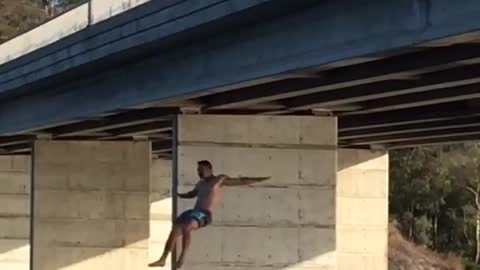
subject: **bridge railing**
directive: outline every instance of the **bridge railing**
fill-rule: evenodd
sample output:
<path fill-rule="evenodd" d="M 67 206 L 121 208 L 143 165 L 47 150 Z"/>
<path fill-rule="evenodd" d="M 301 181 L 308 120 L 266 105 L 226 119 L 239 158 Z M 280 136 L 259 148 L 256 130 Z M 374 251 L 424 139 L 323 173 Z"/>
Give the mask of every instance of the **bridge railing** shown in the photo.
<path fill-rule="evenodd" d="M 46 46 L 74 33 L 83 30 L 89 26 L 105 20 L 118 14 L 142 4 L 151 0 L 91 0 L 78 6 L 18 36 L 0 44 L 0 65 L 45 46 Z"/>

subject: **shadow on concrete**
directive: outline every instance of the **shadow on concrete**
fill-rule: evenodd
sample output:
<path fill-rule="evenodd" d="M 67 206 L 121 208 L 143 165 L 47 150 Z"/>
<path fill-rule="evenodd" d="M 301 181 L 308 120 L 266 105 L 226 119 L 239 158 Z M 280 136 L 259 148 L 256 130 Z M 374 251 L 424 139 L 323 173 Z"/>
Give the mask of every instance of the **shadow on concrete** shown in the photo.
<path fill-rule="evenodd" d="M 29 263 L 29 239 L 0 239 L 0 269 L 28 269 Z"/>
<path fill-rule="evenodd" d="M 35 202 L 43 206 L 35 210 L 34 243 L 35 247 L 33 261 L 36 270 L 65 269 L 147 269 L 150 243 L 155 246 L 157 241 L 163 241 L 162 235 L 167 230 L 170 223 L 171 206 L 168 199 L 171 182 L 170 165 L 165 163 L 158 167 L 156 161 L 152 162 L 150 169 L 150 180 L 144 181 L 146 163 L 139 160 L 132 163 L 128 160 L 121 159 L 113 161 L 107 160 L 105 164 L 99 161 L 79 166 L 70 162 L 66 165 L 68 172 L 60 171 L 64 168 L 51 168 L 51 161 L 45 165 L 36 166 L 36 186 L 41 188 L 35 194 Z M 55 179 L 51 171 L 68 176 L 66 191 L 61 187 L 63 179 Z M 77 150 L 95 153 L 97 160 L 102 156 L 95 151 L 82 146 Z M 65 205 L 56 207 L 53 204 L 63 201 Z M 107 151 L 107 145 L 102 145 L 100 150 Z M 75 145 L 67 145 L 67 147 L 78 147 Z M 48 176 L 43 175 L 43 169 Z M 52 186 L 61 190 L 56 191 Z"/>
<path fill-rule="evenodd" d="M 2 257 L 6 256 L 6 253 L 9 252 L 25 247 L 28 247 L 29 243 L 29 239 L 0 239 L 0 257 Z M 1 261 L 0 264 L 1 266 Z"/>
<path fill-rule="evenodd" d="M 63 190 L 40 191 L 35 193 L 36 201 L 41 201 L 45 207 L 42 212 L 43 218 L 37 220 L 37 228 L 35 232 L 35 239 L 52 243 L 51 247 L 40 247 L 35 250 L 35 258 L 43 258 L 35 264 L 35 270 L 70 269 L 91 269 L 100 267 L 107 269 L 140 269 L 136 266 L 147 266 L 149 262 L 159 257 L 171 226 L 171 201 L 170 197 L 171 169 L 168 161 L 154 162 L 151 169 L 150 193 L 140 192 L 130 192 L 126 198 L 122 192 L 107 192 L 102 190 L 83 192 L 79 190 L 67 193 Z M 29 216 L 30 200 L 28 195 L 22 197 L 22 201 L 16 200 L 13 194 L 0 194 L 0 219 L 0 269 L 29 269 L 30 259 L 30 214 Z M 101 185 L 106 182 L 100 178 L 92 179 L 84 178 L 82 186 L 88 183 Z M 63 198 L 59 200 L 58 196 L 66 195 L 75 198 Z M 72 205 L 72 202 L 83 202 L 84 205 Z M 23 214 L 13 215 L 10 211 L 18 211 Z M 148 203 L 149 210 L 143 208 L 143 203 Z M 52 201 L 45 196 L 58 197 Z M 148 211 L 148 217 L 142 212 Z M 54 182 L 60 180 L 51 178 Z"/>

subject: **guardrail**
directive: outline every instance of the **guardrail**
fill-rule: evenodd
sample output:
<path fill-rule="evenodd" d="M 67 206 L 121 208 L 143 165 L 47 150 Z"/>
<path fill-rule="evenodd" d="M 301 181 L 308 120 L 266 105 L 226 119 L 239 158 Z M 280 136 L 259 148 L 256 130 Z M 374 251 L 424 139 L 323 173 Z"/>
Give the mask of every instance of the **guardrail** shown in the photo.
<path fill-rule="evenodd" d="M 53 18 L 34 28 L 5 42 L 0 45 L 0 65 L 33 51 L 53 43 L 67 36 L 84 29 L 91 25 L 95 24 L 151 0 L 89 0 L 89 1 Z"/>

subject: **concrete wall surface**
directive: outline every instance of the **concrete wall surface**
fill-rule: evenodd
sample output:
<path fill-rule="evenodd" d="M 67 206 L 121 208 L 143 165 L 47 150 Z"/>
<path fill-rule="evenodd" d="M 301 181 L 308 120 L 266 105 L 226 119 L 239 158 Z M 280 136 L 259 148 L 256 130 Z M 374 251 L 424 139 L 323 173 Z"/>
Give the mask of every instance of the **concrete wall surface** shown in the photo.
<path fill-rule="evenodd" d="M 29 196 L 30 190 L 30 158 L 23 156 L 0 156 L 0 269 L 17 270 L 29 270 L 29 252 L 30 220 L 29 222 L 30 210 Z"/>
<path fill-rule="evenodd" d="M 237 269 L 245 270 L 250 269 L 335 269 L 335 205 L 336 151 L 334 147 L 336 143 L 336 118 L 308 117 L 181 115 L 178 121 L 178 171 L 179 191 L 183 192 L 192 189 L 198 178 L 196 170 L 197 161 L 205 159 L 212 162 L 215 174 L 225 173 L 231 176 L 273 176 L 269 181 L 251 186 L 233 187 L 226 187 L 222 205 L 213 214 L 213 223 L 208 227 L 194 232 L 192 236 L 192 247 L 184 267 L 188 270 L 195 269 Z M 192 206 L 194 200 L 179 200 L 179 212 Z"/>
<path fill-rule="evenodd" d="M 348 150 L 344 149 L 338 151 L 337 196 L 336 202 L 337 206 L 337 270 L 387 270 L 388 264 L 388 153 L 374 153 L 364 150 Z"/>
<path fill-rule="evenodd" d="M 35 270 L 70 269 L 137 269 L 147 269 L 150 216 L 149 212 L 150 206 L 149 196 L 150 190 L 150 144 L 146 142 L 80 142 L 36 141 L 34 147 L 33 178 L 34 191 L 33 234 L 33 266 Z"/>

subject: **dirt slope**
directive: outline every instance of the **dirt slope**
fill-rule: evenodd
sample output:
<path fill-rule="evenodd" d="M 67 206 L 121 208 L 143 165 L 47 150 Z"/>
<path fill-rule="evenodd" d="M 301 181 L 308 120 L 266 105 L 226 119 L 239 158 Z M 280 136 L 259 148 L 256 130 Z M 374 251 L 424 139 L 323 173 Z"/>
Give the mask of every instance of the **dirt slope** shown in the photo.
<path fill-rule="evenodd" d="M 394 225 L 390 225 L 389 230 L 389 252 L 388 259 L 389 263 L 388 268 L 390 270 L 462 270 L 464 269 L 461 263 L 460 259 L 450 256 L 441 255 L 433 252 L 425 248 L 417 246 L 414 244 L 404 239 L 398 230 Z"/>

